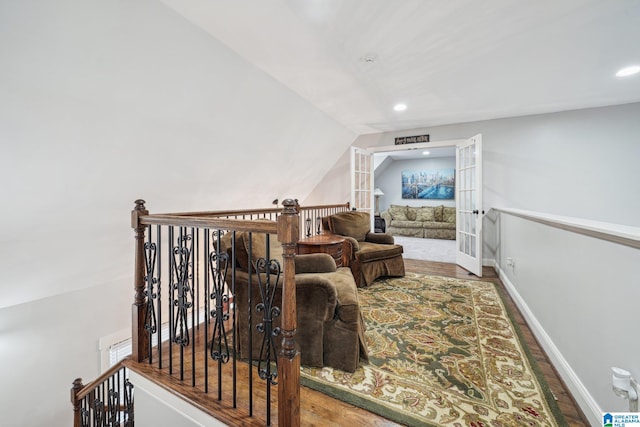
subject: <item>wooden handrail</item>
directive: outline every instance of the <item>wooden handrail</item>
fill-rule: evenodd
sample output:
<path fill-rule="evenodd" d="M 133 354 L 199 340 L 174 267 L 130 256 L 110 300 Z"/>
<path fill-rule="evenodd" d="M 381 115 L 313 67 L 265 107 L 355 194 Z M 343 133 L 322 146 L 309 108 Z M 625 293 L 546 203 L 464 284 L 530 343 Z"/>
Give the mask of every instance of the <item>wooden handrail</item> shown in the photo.
<path fill-rule="evenodd" d="M 276 207 L 272 208 L 253 209 L 239 210 L 204 211 L 159 214 L 157 215 L 186 216 L 209 217 L 220 217 L 263 214 L 270 214 L 268 213 L 278 214 L 282 213 L 283 209 L 282 207 Z M 350 206 L 350 202 L 345 203 L 338 204 L 316 205 L 305 206 L 297 205 L 296 204 L 298 212 L 306 210 L 344 208 L 349 211 Z"/>
<path fill-rule="evenodd" d="M 146 215 L 138 217 L 141 225 L 168 225 L 182 227 L 190 227 L 220 229 L 232 229 L 238 231 L 245 231 L 266 233 L 273 234 L 277 233 L 277 226 L 275 221 L 263 220 L 250 220 L 232 219 L 213 217 L 208 218 L 169 214 L 163 214 L 161 215 L 155 214 L 153 215 Z"/>
<path fill-rule="evenodd" d="M 91 382 L 85 385 L 82 384 L 82 378 L 78 378 L 73 382 L 74 386 L 72 389 L 72 403 L 74 403 L 74 396 L 76 401 L 80 400 L 86 396 L 94 390 L 96 386 L 101 384 L 124 366 L 121 360 L 116 364 L 110 368 Z M 80 386 L 79 388 L 76 388 L 76 384 Z"/>

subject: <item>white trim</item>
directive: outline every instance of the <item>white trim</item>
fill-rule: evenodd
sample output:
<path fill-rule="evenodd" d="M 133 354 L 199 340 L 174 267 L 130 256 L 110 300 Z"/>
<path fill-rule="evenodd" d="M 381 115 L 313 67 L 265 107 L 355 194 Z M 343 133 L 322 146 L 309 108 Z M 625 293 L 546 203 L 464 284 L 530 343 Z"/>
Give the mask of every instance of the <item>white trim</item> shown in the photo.
<path fill-rule="evenodd" d="M 582 410 L 592 426 L 601 423 L 602 410 L 596 402 L 562 354 L 546 332 L 517 290 L 504 272 L 494 259 L 493 266 L 507 291 L 520 311 L 530 329 L 546 353 L 553 365 L 564 382 L 578 405 Z"/>

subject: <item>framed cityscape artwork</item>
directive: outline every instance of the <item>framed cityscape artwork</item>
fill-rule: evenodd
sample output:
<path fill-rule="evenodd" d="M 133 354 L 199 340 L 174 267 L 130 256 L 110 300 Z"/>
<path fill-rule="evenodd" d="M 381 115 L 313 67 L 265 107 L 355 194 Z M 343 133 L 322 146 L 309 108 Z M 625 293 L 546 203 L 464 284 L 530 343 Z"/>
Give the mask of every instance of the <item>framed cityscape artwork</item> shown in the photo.
<path fill-rule="evenodd" d="M 455 169 L 438 169 L 434 170 L 408 171 L 401 171 L 402 187 L 402 199 L 430 199 L 447 200 L 455 198 Z"/>

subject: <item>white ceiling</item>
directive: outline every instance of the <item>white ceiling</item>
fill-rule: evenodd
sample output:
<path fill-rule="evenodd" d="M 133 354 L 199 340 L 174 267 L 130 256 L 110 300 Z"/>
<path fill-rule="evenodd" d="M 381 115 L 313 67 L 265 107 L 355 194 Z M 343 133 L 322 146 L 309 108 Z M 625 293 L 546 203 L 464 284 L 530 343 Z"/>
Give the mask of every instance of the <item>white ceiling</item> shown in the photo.
<path fill-rule="evenodd" d="M 623 79 L 613 76 L 623 66 L 640 63 L 640 1 L 635 0 L 240 0 L 161 0 L 172 8 L 357 134 L 407 129 L 496 118 L 627 103 L 640 101 L 640 74 Z M 391 109 L 396 102 L 404 102 L 409 107 L 401 114 Z M 366 56 L 376 58 L 372 64 L 361 59 Z"/>

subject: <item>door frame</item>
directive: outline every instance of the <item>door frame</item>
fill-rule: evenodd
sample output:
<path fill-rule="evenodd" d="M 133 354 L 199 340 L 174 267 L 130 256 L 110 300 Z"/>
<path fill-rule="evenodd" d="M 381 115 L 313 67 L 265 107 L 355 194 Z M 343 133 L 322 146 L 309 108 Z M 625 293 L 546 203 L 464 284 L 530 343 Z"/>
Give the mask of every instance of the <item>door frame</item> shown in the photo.
<path fill-rule="evenodd" d="M 434 142 L 396 145 L 384 146 L 367 147 L 364 149 L 375 154 L 380 153 L 415 150 L 427 150 L 432 148 L 455 147 L 466 142 L 469 138 L 463 139 L 446 140 Z M 373 185 L 375 189 L 375 169 L 372 174 L 373 176 Z M 456 248 L 458 244 L 458 240 L 457 229 L 456 232 Z M 457 149 L 456 151 L 456 159 L 457 157 Z M 484 208 L 480 207 L 480 211 Z"/>
<path fill-rule="evenodd" d="M 351 182 L 350 197 L 350 206 L 352 210 L 357 210 L 369 213 L 370 221 L 370 229 L 374 231 L 374 209 L 373 205 L 374 197 L 374 164 L 373 160 L 374 156 L 373 152 L 365 148 L 355 146 L 351 146 L 350 155 L 350 178 Z M 362 166 L 363 158 L 369 169 L 362 170 Z M 362 175 L 369 176 L 367 180 L 362 180 Z M 363 204 L 363 193 L 366 193 L 364 207 Z"/>
<path fill-rule="evenodd" d="M 483 201 L 482 152 L 482 137 L 480 133 L 471 137 L 462 144 L 456 147 L 456 215 L 457 219 L 456 226 L 456 264 L 464 268 L 477 276 L 482 278 L 483 256 L 483 219 L 484 211 L 482 205 Z"/>

